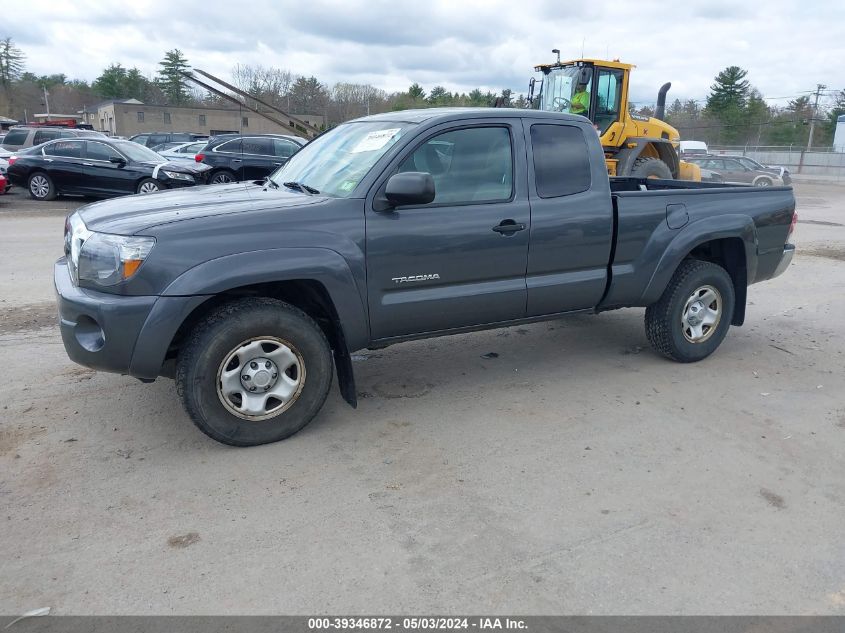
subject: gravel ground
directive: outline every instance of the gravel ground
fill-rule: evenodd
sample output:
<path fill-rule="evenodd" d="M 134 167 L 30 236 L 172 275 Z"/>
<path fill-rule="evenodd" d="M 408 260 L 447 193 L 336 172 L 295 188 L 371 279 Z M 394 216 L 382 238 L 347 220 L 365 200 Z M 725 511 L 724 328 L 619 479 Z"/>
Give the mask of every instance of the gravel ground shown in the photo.
<path fill-rule="evenodd" d="M 170 380 L 143 385 L 134 379 L 90 371 L 67 360 L 55 324 L 50 265 L 60 254 L 64 215 L 82 201 L 31 202 L 19 189 L 0 199 L 0 351 L 4 367 L 0 416 L 0 615 L 49 606 L 54 614 L 497 613 L 550 614 L 832 614 L 845 612 L 845 551 L 840 538 L 845 509 L 845 187 L 799 183 L 798 254 L 786 275 L 751 288 L 746 326 L 732 329 L 718 353 L 697 365 L 677 365 L 654 355 L 646 341 L 639 309 L 403 344 L 355 357 L 361 406 L 354 411 L 343 403 L 335 387 L 323 412 L 302 433 L 282 443 L 251 449 L 230 449 L 204 437 L 181 411 Z"/>

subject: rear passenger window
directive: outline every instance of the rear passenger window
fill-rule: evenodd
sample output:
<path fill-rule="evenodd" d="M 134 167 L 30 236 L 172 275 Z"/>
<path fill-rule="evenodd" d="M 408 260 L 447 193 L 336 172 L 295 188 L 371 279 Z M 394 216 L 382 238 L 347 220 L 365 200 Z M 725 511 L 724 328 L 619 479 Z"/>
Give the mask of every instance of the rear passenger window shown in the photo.
<path fill-rule="evenodd" d="M 545 124 L 533 124 L 531 128 L 531 139 L 532 143 L 536 191 L 541 198 L 551 198 L 579 193 L 588 190 L 591 184 L 591 174 L 588 149 L 583 133 L 580 128 L 572 126 Z"/>
<path fill-rule="evenodd" d="M 34 136 L 33 145 L 38 145 L 47 141 L 56 139 L 61 136 L 61 132 L 58 130 L 38 130 Z"/>
<path fill-rule="evenodd" d="M 56 157 L 77 158 L 82 158 L 82 149 L 83 141 L 75 140 L 61 140 L 63 141 L 58 141 L 44 148 L 44 154 L 47 155 Z"/>
<path fill-rule="evenodd" d="M 216 152 L 241 153 L 241 147 L 242 139 L 236 139 L 224 143 L 217 147 L 214 151 Z"/>
<path fill-rule="evenodd" d="M 246 137 L 242 139 L 242 150 L 244 154 L 273 156 L 274 154 L 273 146 L 270 138 L 254 138 Z"/>
<path fill-rule="evenodd" d="M 411 154 L 399 167 L 400 172 L 418 171 L 430 173 L 434 179 L 436 196 L 432 204 L 448 204 L 452 205 L 482 202 L 504 201 L 510 199 L 512 194 L 513 168 L 510 133 L 506 127 L 485 127 L 458 130 L 443 133 L 429 140 Z"/>

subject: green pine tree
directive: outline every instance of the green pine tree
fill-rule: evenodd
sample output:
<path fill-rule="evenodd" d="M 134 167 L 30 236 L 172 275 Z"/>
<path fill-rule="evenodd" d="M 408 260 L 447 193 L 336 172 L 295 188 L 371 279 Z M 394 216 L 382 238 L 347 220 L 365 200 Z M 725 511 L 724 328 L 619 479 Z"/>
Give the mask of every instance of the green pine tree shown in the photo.
<path fill-rule="evenodd" d="M 159 64 L 160 68 L 156 82 L 164 94 L 169 103 L 173 105 L 181 105 L 188 101 L 189 95 L 183 74 L 191 69 L 187 59 L 179 49 L 174 49 L 165 53 L 164 59 Z"/>

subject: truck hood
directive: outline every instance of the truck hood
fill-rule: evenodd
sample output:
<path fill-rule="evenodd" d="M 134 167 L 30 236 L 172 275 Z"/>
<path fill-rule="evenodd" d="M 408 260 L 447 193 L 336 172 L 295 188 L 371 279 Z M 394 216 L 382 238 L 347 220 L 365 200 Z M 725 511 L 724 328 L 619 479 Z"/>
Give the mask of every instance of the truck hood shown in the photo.
<path fill-rule="evenodd" d="M 180 189 L 145 195 L 132 195 L 99 202 L 80 208 L 78 212 L 88 229 L 93 231 L 124 235 L 137 234 L 158 225 L 206 217 L 240 213 L 269 208 L 306 207 L 326 200 L 321 196 L 310 196 L 283 188 L 274 189 L 250 182 L 227 185 L 210 185 Z"/>

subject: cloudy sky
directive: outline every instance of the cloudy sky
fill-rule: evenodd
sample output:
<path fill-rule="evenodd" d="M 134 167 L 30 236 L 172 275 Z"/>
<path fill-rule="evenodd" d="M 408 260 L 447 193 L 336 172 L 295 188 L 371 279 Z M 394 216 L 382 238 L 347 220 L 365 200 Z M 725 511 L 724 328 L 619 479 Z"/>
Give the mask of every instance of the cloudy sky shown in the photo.
<path fill-rule="evenodd" d="M 684 3 L 663 1 L 471 0 L 327 0 L 224 2 L 217 0 L 135 0 L 120 2 L 54 0 L 42 3 L 37 11 L 21 0 L 5 0 L 0 25 L 0 37 L 11 36 L 27 56 L 27 69 L 38 74 L 64 73 L 71 77 L 93 80 L 108 63 L 119 62 L 153 76 L 164 51 L 178 46 L 194 66 L 227 78 L 235 63 L 268 65 L 288 69 L 297 74 L 314 75 L 327 84 L 342 81 L 372 84 L 387 91 L 402 90 L 416 80 L 428 90 L 439 83 L 450 90 L 467 91 L 475 87 L 524 92 L 534 65 L 552 60 L 551 48 L 560 48 L 563 58 L 585 56 L 617 58 L 638 65 L 633 78 L 632 99 L 651 103 L 663 81 L 672 81 L 671 97 L 704 99 L 715 73 L 733 63 L 749 70 L 748 78 L 768 97 L 789 97 L 808 92 L 821 82 L 834 89 L 845 89 L 845 3 L 841 0 L 688 0 Z M 250 7 L 239 14 L 237 6 Z"/>

